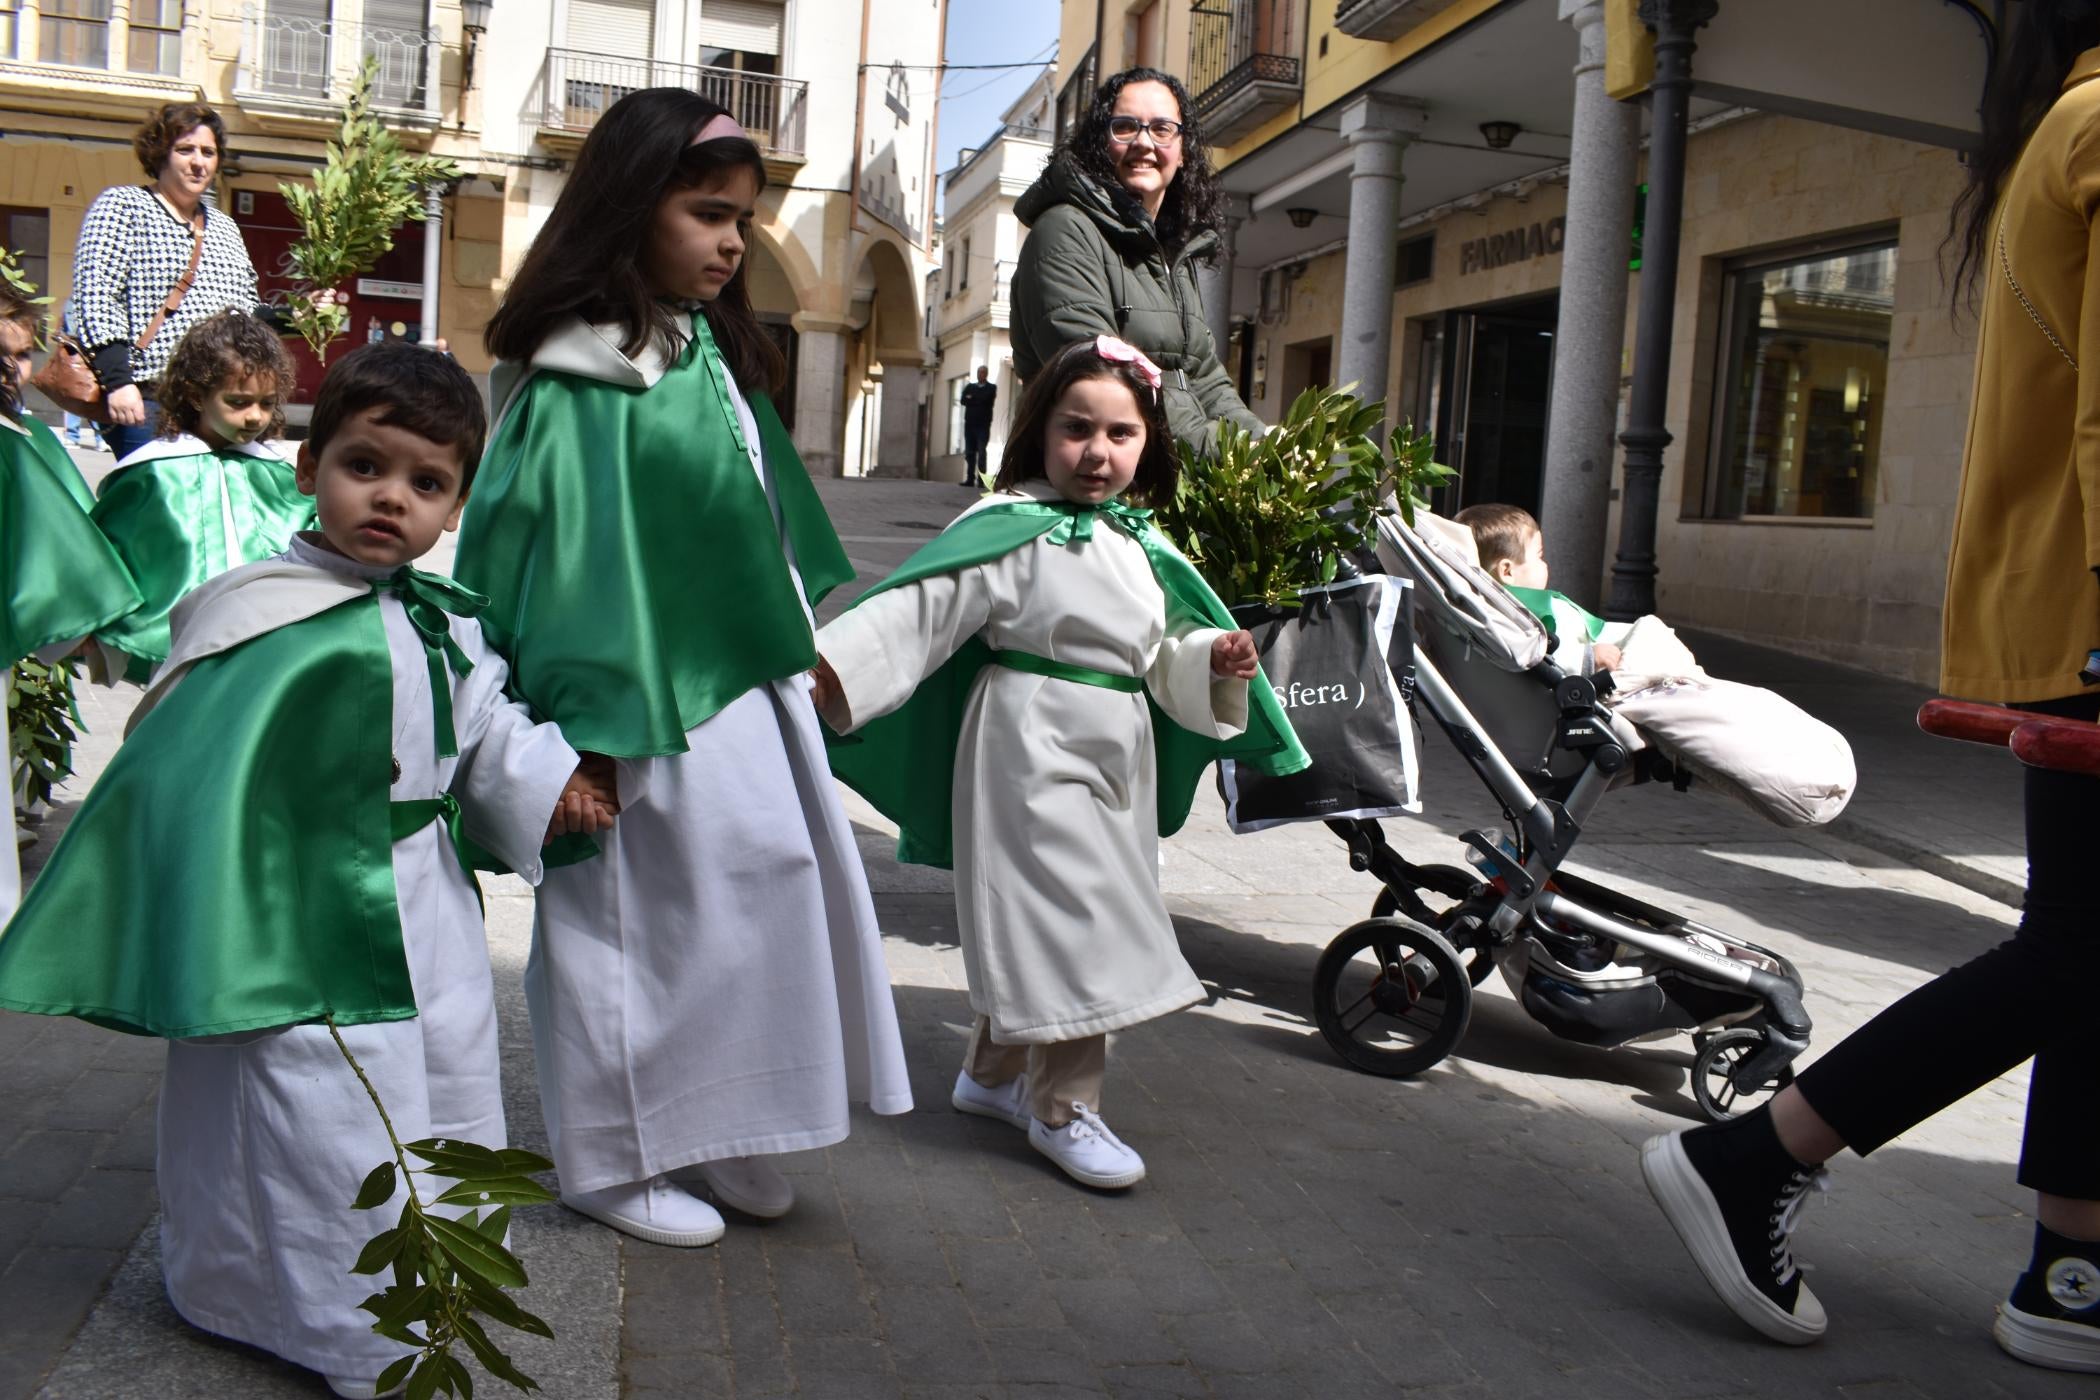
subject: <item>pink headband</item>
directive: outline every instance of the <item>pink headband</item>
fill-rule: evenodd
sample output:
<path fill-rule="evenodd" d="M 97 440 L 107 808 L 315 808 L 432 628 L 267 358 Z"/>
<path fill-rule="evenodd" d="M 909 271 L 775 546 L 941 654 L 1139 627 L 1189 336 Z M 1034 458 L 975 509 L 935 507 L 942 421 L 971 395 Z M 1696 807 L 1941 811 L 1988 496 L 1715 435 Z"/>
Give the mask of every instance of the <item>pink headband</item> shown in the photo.
<path fill-rule="evenodd" d="M 693 139 L 692 144 L 727 138 L 749 139 L 744 129 L 728 113 L 720 113 L 705 123 Z"/>
<path fill-rule="evenodd" d="M 1132 365 L 1155 393 L 1160 389 L 1162 377 L 1159 367 L 1141 351 L 1127 342 L 1113 336 L 1099 335 L 1094 342 L 1094 349 L 1102 358 L 1114 362 Z"/>

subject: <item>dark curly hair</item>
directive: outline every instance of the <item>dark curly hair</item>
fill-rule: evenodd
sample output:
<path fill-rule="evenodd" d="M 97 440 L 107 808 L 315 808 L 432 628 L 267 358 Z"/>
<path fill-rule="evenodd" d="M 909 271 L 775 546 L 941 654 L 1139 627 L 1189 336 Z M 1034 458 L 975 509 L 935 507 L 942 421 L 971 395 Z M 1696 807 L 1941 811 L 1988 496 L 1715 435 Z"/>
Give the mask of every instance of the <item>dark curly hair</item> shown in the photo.
<path fill-rule="evenodd" d="M 1178 487 L 1179 463 L 1174 439 L 1167 426 L 1160 393 L 1142 378 L 1134 365 L 1105 359 L 1091 339 L 1067 343 L 1028 381 L 1005 446 L 994 490 L 1011 490 L 1027 480 L 1047 478 L 1046 441 L 1055 407 L 1072 384 L 1089 379 L 1113 379 L 1130 389 L 1146 426 L 1146 440 L 1128 495 L 1138 506 L 1159 507 L 1173 501 Z"/>
<path fill-rule="evenodd" d="M 43 315 L 36 304 L 4 284 L 0 284 L 0 323 L 15 324 L 29 335 L 29 349 L 35 350 L 43 347 Z M 0 413 L 9 418 L 19 418 L 23 407 L 23 385 L 19 380 L 13 356 L 0 357 Z"/>
<path fill-rule="evenodd" d="M 222 118 L 211 106 L 201 103 L 185 102 L 164 105 L 138 128 L 133 137 L 133 150 L 148 179 L 157 180 L 175 145 L 182 137 L 200 126 L 208 128 L 214 133 L 222 169 L 228 158 L 226 129 Z"/>
<path fill-rule="evenodd" d="M 1154 225 L 1163 245 L 1178 252 L 1198 233 L 1218 227 L 1224 198 L 1189 94 L 1179 78 L 1161 70 L 1141 66 L 1112 75 L 1098 88 L 1089 107 L 1053 153 L 1052 162 L 1062 161 L 1096 181 L 1126 210 L 1142 213 L 1142 206 L 1120 183 L 1110 151 L 1109 122 L 1122 89 L 1134 83 L 1152 82 L 1165 86 L 1174 97 L 1182 124 L 1180 168 L 1167 190 Z"/>
<path fill-rule="evenodd" d="M 279 403 L 262 437 L 277 437 L 284 428 L 283 406 L 294 390 L 297 372 L 276 331 L 248 313 L 228 308 L 196 324 L 181 338 L 158 382 L 157 398 L 161 411 L 159 434 L 166 439 L 199 432 L 205 403 L 211 394 L 229 379 L 265 376 L 272 380 Z"/>

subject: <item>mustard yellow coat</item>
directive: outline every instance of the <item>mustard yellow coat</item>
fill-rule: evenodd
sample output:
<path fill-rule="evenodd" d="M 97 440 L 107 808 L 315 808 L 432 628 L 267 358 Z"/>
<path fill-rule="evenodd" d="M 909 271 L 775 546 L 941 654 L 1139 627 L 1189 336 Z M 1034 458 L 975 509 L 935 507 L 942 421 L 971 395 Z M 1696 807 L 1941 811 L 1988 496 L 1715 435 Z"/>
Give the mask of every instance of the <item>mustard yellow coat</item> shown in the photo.
<path fill-rule="evenodd" d="M 2100 497 L 2100 81 L 2100 48 L 2082 53 L 2008 179 L 1978 282 L 1980 310 L 1975 379 L 1943 615 L 1942 687 L 1950 695 L 2020 703 L 2079 694 L 2086 653 L 2100 643 Z"/>

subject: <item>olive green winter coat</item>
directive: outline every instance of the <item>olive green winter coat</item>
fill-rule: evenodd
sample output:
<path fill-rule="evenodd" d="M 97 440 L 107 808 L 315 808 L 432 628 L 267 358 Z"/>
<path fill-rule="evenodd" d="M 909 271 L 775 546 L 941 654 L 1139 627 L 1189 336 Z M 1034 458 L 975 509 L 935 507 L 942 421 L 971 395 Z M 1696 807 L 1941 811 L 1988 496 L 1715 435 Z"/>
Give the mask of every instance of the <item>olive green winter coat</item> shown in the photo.
<path fill-rule="evenodd" d="M 1103 334 L 1118 336 L 1144 352 L 1165 371 L 1163 394 L 1168 425 L 1175 437 L 1208 452 L 1214 441 L 1214 424 L 1224 419 L 1258 433 L 1263 426 L 1240 399 L 1218 357 L 1196 281 L 1195 265 L 1216 249 L 1215 233 L 1202 230 L 1174 255 L 1163 248 L 1152 225 L 1136 202 L 1119 190 L 1115 199 L 1100 183 L 1063 160 L 1055 160 L 1015 205 L 1015 214 L 1028 229 L 1012 285 L 1013 315 L 1011 338 L 1016 372 L 1025 382 L 1065 344 Z"/>

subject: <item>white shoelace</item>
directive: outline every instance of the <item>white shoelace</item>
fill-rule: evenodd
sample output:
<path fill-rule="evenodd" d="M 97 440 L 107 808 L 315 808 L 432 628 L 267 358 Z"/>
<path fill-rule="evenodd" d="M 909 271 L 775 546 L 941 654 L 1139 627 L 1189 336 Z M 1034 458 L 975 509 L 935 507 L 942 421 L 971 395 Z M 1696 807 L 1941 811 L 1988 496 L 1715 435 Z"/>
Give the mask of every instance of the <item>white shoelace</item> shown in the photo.
<path fill-rule="evenodd" d="M 1783 1286 L 1800 1271 L 1791 1255 L 1790 1237 L 1812 1193 L 1827 1193 L 1830 1188 L 1827 1171 L 1819 1167 L 1794 1172 L 1776 1203 L 1778 1207 L 1769 1218 L 1768 1240 L 1773 1242 L 1770 1254 L 1774 1264 L 1776 1283 Z"/>
<path fill-rule="evenodd" d="M 1075 1101 L 1071 1104 L 1075 1117 L 1069 1127 L 1075 1140 L 1091 1137 L 1098 1137 L 1118 1148 L 1125 1148 L 1099 1115 L 1084 1103 Z"/>

